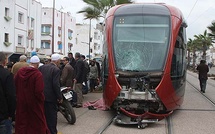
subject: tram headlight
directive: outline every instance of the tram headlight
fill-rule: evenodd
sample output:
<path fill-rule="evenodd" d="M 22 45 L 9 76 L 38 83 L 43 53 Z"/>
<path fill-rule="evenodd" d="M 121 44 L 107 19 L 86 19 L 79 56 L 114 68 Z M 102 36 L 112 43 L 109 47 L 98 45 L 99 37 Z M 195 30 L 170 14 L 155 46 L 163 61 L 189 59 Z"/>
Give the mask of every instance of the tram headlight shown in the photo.
<path fill-rule="evenodd" d="M 116 73 L 115 76 L 117 79 L 119 76 L 119 74 Z"/>

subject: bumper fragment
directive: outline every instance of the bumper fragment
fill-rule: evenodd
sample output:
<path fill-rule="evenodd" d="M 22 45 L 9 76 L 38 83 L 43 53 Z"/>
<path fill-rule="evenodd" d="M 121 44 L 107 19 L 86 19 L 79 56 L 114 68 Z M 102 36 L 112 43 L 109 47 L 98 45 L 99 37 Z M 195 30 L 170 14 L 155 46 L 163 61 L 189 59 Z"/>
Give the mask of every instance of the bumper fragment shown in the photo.
<path fill-rule="evenodd" d="M 146 112 L 142 114 L 135 114 L 128 111 L 121 107 L 120 110 L 122 112 L 129 117 L 133 118 L 142 119 L 142 120 L 145 119 L 156 119 L 161 120 L 170 115 L 171 114 L 172 114 L 173 111 L 168 112 L 170 113 L 160 114 L 157 114 L 149 112 Z"/>

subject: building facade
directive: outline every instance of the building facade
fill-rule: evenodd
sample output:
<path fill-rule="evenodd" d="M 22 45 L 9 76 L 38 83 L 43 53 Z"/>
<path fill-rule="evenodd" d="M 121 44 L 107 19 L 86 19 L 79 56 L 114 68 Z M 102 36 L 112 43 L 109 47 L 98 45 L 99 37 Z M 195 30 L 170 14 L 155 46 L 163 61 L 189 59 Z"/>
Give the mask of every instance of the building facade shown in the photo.
<path fill-rule="evenodd" d="M 79 52 L 88 57 L 90 52 L 91 58 L 101 54 L 102 38 L 102 32 L 96 27 L 91 26 L 91 35 L 90 50 L 89 47 L 89 24 L 76 24 L 76 19 L 69 14 L 71 13 L 60 11 L 55 9 L 53 18 L 53 8 L 42 8 L 41 3 L 34 0 L 0 0 L 0 17 L 3 17 L 0 20 L 1 27 L 0 40 L 1 45 L 0 50 L 1 51 L 6 53 L 10 61 L 18 62 L 20 54 L 27 54 L 30 58 L 32 50 L 45 55 L 50 55 L 53 53 L 60 53 L 66 56 L 68 52 L 74 53 Z"/>
<path fill-rule="evenodd" d="M 96 24 L 96 28 L 94 32 L 94 47 L 93 45 L 94 49 L 93 48 L 94 52 L 94 56 L 97 57 L 101 56 L 102 55 L 102 51 L 104 40 L 103 41 L 104 37 L 104 33 L 103 26 L 102 24 Z"/>
<path fill-rule="evenodd" d="M 70 15 L 71 14 L 67 12 L 67 13 L 51 8 L 44 7 L 43 9 L 42 7 L 42 15 L 41 34 L 41 41 L 40 45 L 39 52 L 47 55 L 51 55 L 53 53 L 60 53 L 64 55 L 71 51 L 75 43 L 75 39 L 73 36 L 74 34 L 76 21 L 75 18 Z M 54 12 L 54 18 L 53 15 L 53 10 Z M 53 39 L 53 43 L 52 41 Z"/>
<path fill-rule="evenodd" d="M 1 0 L 0 3 L 0 16 L 5 19 L 0 19 L 0 23 L 2 26 L 0 29 L 2 31 L 0 35 L 0 40 L 1 44 L 0 51 L 2 51 L 6 53 L 10 61 L 12 61 L 16 62 L 21 54 L 25 54 L 32 51 L 36 51 L 36 47 L 37 49 L 40 44 L 40 40 L 41 15 L 41 11 L 42 7 L 41 3 L 38 2 L 34 0 Z"/>
<path fill-rule="evenodd" d="M 90 58 L 92 58 L 98 55 L 101 55 L 102 42 L 102 30 L 97 27 L 97 25 L 95 29 L 91 24 L 91 29 L 89 24 L 76 24 L 76 45 L 74 47 L 74 52 L 79 52 L 84 55 L 85 55 L 88 59 L 90 54 Z M 90 42 L 90 46 L 89 48 L 89 44 Z M 91 43 L 90 41 L 91 39 Z M 92 33 L 89 33 L 90 32 Z"/>
<path fill-rule="evenodd" d="M 89 26 L 91 25 L 87 24 L 76 24 L 76 45 L 75 45 L 73 50 L 72 52 L 74 53 L 79 52 L 87 57 L 89 57 L 89 51 L 91 56 L 92 55 L 91 50 L 92 52 L 92 45 L 91 47 L 92 41 L 90 44 L 90 51 L 89 48 L 89 29 L 90 27 Z M 91 32 L 91 36 L 93 32 L 93 31 L 92 29 Z"/>

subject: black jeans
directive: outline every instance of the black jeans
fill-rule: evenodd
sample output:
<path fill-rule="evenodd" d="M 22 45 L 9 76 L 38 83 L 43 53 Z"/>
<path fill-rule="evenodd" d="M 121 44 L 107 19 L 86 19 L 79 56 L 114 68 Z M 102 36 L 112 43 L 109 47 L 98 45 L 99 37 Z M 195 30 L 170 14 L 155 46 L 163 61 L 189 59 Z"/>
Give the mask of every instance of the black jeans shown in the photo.
<path fill-rule="evenodd" d="M 8 119 L 4 119 L 6 120 L 0 121 L 0 134 L 12 134 L 12 121 Z"/>
<path fill-rule="evenodd" d="M 57 127 L 56 129 L 57 125 L 57 111 L 58 111 L 57 107 L 57 103 L 51 102 L 46 102 L 46 100 L 44 104 L 45 106 L 45 114 L 46 120 L 49 130 L 51 134 L 57 134 Z"/>
<path fill-rule="evenodd" d="M 91 91 L 95 89 L 95 86 L 97 86 L 97 79 L 90 79 L 90 89 Z"/>
<path fill-rule="evenodd" d="M 205 92 L 206 88 L 206 86 L 207 82 L 206 84 L 207 80 L 205 79 L 199 79 L 200 83 L 200 85 L 201 91 Z"/>

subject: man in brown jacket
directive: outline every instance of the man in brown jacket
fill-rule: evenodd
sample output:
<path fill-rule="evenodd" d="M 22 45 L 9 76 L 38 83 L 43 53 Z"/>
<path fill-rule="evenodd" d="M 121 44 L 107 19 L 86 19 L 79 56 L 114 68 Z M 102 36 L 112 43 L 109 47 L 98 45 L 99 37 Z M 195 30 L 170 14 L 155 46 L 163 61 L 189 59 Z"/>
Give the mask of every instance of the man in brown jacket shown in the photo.
<path fill-rule="evenodd" d="M 64 57 L 63 59 L 63 63 L 65 66 L 62 71 L 62 74 L 60 78 L 61 86 L 72 87 L 73 87 L 74 72 L 74 68 L 69 64 L 69 59 L 68 57 Z"/>
<path fill-rule="evenodd" d="M 25 61 L 27 61 L 27 57 L 25 55 L 21 55 L 19 58 L 19 62 L 16 62 L 13 66 L 11 70 L 11 71 L 14 75 L 14 77 L 20 68 L 29 66 L 29 64 Z"/>

